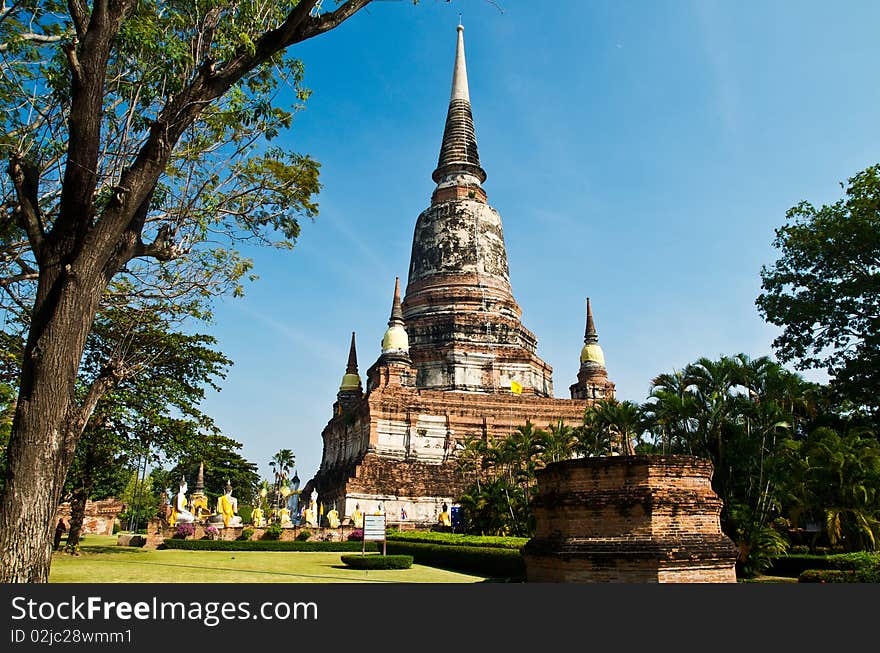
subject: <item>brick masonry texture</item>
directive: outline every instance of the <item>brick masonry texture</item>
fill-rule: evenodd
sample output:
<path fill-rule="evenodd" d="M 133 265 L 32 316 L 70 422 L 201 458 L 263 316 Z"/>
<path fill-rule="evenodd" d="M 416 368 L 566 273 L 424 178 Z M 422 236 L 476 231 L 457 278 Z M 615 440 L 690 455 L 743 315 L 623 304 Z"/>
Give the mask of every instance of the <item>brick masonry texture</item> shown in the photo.
<path fill-rule="evenodd" d="M 119 513 L 123 512 L 124 504 L 116 499 L 108 499 L 96 501 L 86 501 L 82 530 L 82 534 L 112 535 L 114 523 Z M 59 505 L 52 523 L 53 528 L 60 518 L 69 526 L 71 514 L 71 506 L 67 501 Z"/>
<path fill-rule="evenodd" d="M 710 486 L 712 467 L 708 461 L 688 456 L 651 456 L 641 455 L 581 459 L 552 464 L 538 473 L 538 494 L 534 506 L 536 533 L 523 550 L 529 582 L 664 582 L 681 583 L 736 582 L 735 569 L 736 547 L 721 531 L 719 517 L 722 503 Z"/>

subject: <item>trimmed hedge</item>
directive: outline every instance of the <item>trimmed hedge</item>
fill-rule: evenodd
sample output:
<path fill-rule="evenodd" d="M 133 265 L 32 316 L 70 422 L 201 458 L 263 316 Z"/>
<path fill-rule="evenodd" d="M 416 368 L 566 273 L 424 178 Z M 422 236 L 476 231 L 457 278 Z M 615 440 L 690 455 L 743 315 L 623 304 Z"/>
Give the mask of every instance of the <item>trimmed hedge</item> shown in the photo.
<path fill-rule="evenodd" d="M 525 563 L 518 550 L 507 548 L 492 548 L 485 546 L 446 545 L 396 540 L 389 538 L 387 542 L 388 553 L 411 555 L 417 564 L 438 567 L 493 578 L 502 578 L 514 581 L 525 581 Z"/>
<path fill-rule="evenodd" d="M 186 540 L 165 538 L 163 548 L 200 551 L 301 551 L 324 552 L 337 552 L 362 551 L 363 542 L 301 541 L 257 540 L 253 541 L 233 540 Z M 365 544 L 367 550 L 373 552 L 377 550 L 376 542 L 369 542 Z"/>
<path fill-rule="evenodd" d="M 341 556 L 341 560 L 346 566 L 358 569 L 366 569 L 370 570 L 381 569 L 409 569 L 413 563 L 413 556 L 409 555 L 390 555 L 373 554 L 369 555 L 345 555 Z"/>
<path fill-rule="evenodd" d="M 387 536 L 388 541 L 399 541 L 461 546 L 513 549 L 519 551 L 530 538 L 520 537 L 481 536 L 442 532 L 426 531 L 388 531 Z"/>
<path fill-rule="evenodd" d="M 880 553 L 859 552 L 845 554 L 819 555 L 804 554 L 781 556 L 774 559 L 771 567 L 766 573 L 770 575 L 789 577 L 800 577 L 806 570 L 839 570 L 843 571 L 866 570 L 880 567 Z"/>
<path fill-rule="evenodd" d="M 880 568 L 873 569 L 860 569 L 852 570 L 830 569 L 810 569 L 801 573 L 798 578 L 798 583 L 880 583 Z"/>
<path fill-rule="evenodd" d="M 780 556 L 773 559 L 771 566 L 764 573 L 768 575 L 796 578 L 807 570 L 826 570 L 831 568 L 827 556 L 807 554 L 797 554 L 793 555 Z"/>

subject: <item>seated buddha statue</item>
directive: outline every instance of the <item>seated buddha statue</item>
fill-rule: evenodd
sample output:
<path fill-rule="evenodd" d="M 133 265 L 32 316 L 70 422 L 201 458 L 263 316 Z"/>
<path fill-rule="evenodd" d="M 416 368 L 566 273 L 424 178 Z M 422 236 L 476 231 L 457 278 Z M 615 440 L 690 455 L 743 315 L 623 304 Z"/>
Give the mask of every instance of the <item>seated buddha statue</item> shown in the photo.
<path fill-rule="evenodd" d="M 363 513 L 360 511 L 359 504 L 356 504 L 355 509 L 351 515 L 351 523 L 353 527 L 358 528 L 363 528 Z"/>
<path fill-rule="evenodd" d="M 442 506 L 442 511 L 438 517 L 438 523 L 442 526 L 451 528 L 451 519 L 450 515 L 448 511 L 448 507 L 445 502 Z"/>
<path fill-rule="evenodd" d="M 238 502 L 236 498 L 232 496 L 232 488 L 228 479 L 224 494 L 219 497 L 217 505 L 217 513 L 222 516 L 224 528 L 242 526 L 242 519 L 237 513 Z"/>
<path fill-rule="evenodd" d="M 334 508 L 327 513 L 326 517 L 330 528 L 338 528 L 340 524 L 340 520 L 338 511 Z"/>
<path fill-rule="evenodd" d="M 293 522 L 292 522 L 289 509 L 285 506 L 280 509 L 278 513 L 278 520 L 282 528 L 289 528 L 293 526 Z"/>
<path fill-rule="evenodd" d="M 264 524 L 264 518 L 262 509 L 258 507 L 255 507 L 252 512 L 252 525 L 259 527 Z"/>
<path fill-rule="evenodd" d="M 179 490 L 172 505 L 171 517 L 169 522 L 172 526 L 183 523 L 194 523 L 195 517 L 187 508 L 187 500 L 186 495 L 187 485 L 185 479 L 182 477 L 179 486 Z"/>
<path fill-rule="evenodd" d="M 304 509 L 303 516 L 304 522 L 309 526 L 315 528 L 318 526 L 317 515 L 315 511 L 309 506 Z"/>

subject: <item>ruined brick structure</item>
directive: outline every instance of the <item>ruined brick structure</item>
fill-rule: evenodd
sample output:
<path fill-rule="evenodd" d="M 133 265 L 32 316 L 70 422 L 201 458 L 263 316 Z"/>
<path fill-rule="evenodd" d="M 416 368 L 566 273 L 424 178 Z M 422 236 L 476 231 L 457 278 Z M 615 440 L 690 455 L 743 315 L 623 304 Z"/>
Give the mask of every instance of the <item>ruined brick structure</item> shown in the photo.
<path fill-rule="evenodd" d="M 585 407 L 594 399 L 614 396 L 614 384 L 609 382 L 588 299 L 587 329 L 577 382 L 570 387 L 571 399 L 553 398 L 552 368 L 536 354 L 537 337 L 520 322 L 522 312 L 512 293 L 501 220 L 482 186 L 487 176 L 480 164 L 468 88 L 462 29 L 459 25 L 451 95 L 438 163 L 432 177 L 436 185 L 430 204 L 416 219 L 406 293 L 401 302 L 399 281 L 395 283 L 391 314 L 379 358 L 367 371 L 365 389 L 358 372 L 354 333 L 346 370 L 330 420 L 322 434 L 324 448 L 320 470 L 304 489 L 305 496 L 315 487 L 327 509 L 334 504 L 341 515 L 350 516 L 357 506 L 365 513 L 383 507 L 391 523 L 402 519 L 415 524 L 435 524 L 444 503 L 452 505 L 465 489 L 455 461 L 457 442 L 471 434 L 487 439 L 502 438 L 529 420 L 541 428 L 559 419 L 572 425 L 580 424 Z"/>
<path fill-rule="evenodd" d="M 125 506 L 121 501 L 112 498 L 95 501 L 90 500 L 86 502 L 81 534 L 112 535 L 114 524 L 119 514 L 124 510 Z M 71 506 L 69 502 L 62 502 L 58 507 L 52 524 L 54 528 L 59 519 L 64 519 L 65 525 L 69 527 L 71 515 Z"/>
<path fill-rule="evenodd" d="M 537 533 L 523 549 L 528 582 L 582 582 L 679 583 L 735 582 L 736 547 L 720 528 L 721 500 L 711 488 L 712 465 L 709 461 L 689 456 L 640 455 L 581 459 L 554 463 L 538 472 L 538 494 L 533 505 Z"/>

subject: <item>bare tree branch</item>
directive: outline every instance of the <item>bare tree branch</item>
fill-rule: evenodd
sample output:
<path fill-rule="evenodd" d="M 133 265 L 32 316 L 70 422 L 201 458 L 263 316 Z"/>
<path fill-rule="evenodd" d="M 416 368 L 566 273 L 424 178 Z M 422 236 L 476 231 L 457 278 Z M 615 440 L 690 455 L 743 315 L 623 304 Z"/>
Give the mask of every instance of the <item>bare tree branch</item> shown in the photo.
<path fill-rule="evenodd" d="M 304 32 L 300 35 L 298 39 L 284 45 L 289 45 L 312 37 L 333 29 L 349 18 L 365 6 L 371 2 L 371 0 L 350 0 L 334 11 L 313 19 L 308 22 Z"/>
<path fill-rule="evenodd" d="M 17 35 L 17 38 L 27 41 L 37 43 L 47 44 L 60 42 L 68 36 L 64 34 L 56 35 L 49 35 L 34 33 L 24 33 Z M 8 51 L 9 43 L 0 43 L 0 53 Z"/>
<path fill-rule="evenodd" d="M 16 283 L 24 281 L 36 280 L 39 278 L 39 274 L 35 272 L 30 273 L 23 273 L 4 278 L 0 278 L 0 287 L 4 287 Z"/>
<path fill-rule="evenodd" d="M 174 241 L 171 234 L 171 225 L 165 224 L 160 227 L 159 232 L 152 243 L 146 244 L 139 242 L 134 251 L 133 257 L 151 257 L 157 260 L 165 262 L 173 260 L 179 257 L 184 252 Z"/>

